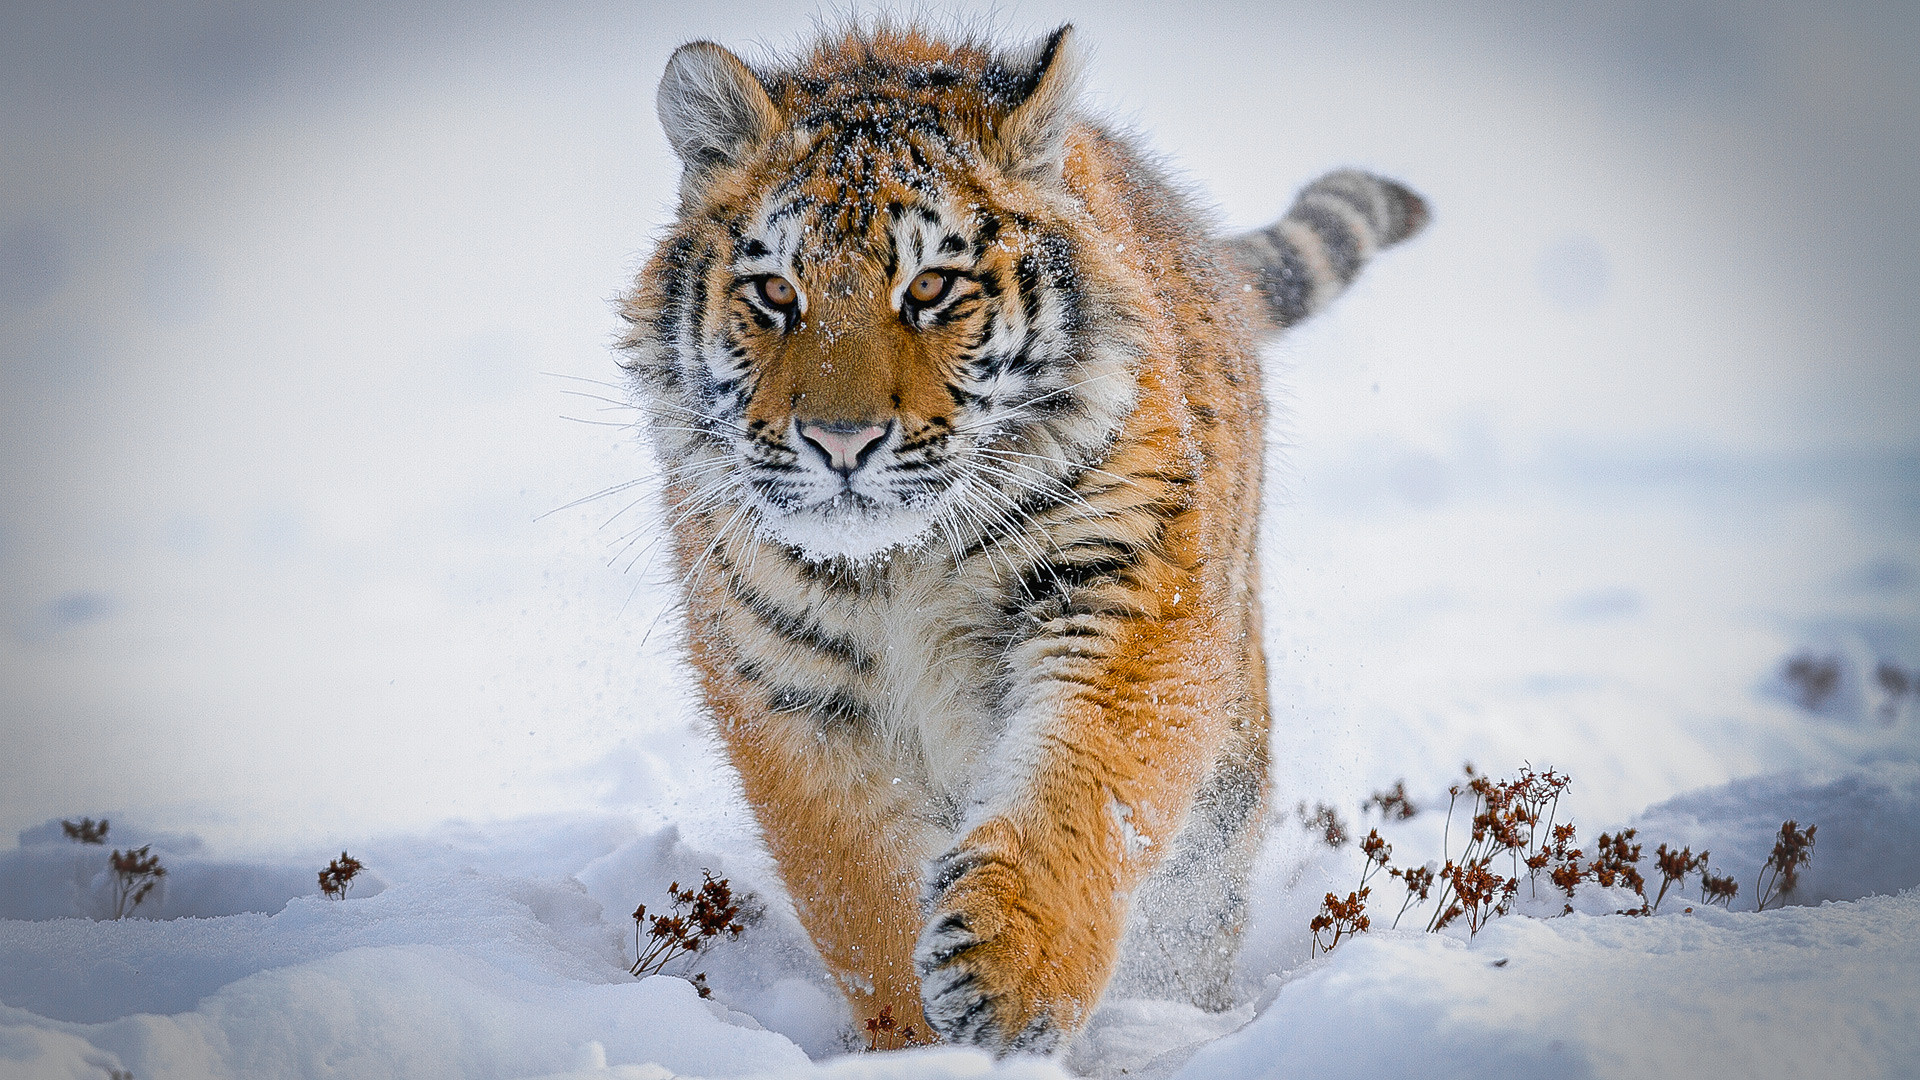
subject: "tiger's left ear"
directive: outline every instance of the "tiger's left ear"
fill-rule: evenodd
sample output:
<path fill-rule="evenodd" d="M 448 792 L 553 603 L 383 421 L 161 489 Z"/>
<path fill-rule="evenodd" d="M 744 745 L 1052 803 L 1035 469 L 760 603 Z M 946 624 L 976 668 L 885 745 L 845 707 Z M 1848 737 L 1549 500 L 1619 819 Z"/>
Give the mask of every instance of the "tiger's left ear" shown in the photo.
<path fill-rule="evenodd" d="M 1067 132 L 1078 95 L 1081 67 L 1071 24 L 1066 24 L 1032 47 L 1025 62 L 1010 65 L 1016 73 L 1024 70 L 1025 97 L 998 123 L 987 148 L 1003 167 L 1014 174 L 1036 179 L 1059 176 L 1063 170 Z"/>

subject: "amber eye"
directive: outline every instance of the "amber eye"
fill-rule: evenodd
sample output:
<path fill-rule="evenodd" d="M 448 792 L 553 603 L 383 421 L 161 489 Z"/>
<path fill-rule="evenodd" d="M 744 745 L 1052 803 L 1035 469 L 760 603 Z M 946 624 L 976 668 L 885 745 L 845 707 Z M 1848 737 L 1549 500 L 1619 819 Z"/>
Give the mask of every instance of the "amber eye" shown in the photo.
<path fill-rule="evenodd" d="M 783 277 L 776 275 L 770 275 L 758 281 L 758 288 L 762 299 L 771 306 L 782 309 L 790 308 L 795 304 L 797 297 L 796 291 L 791 283 Z"/>
<path fill-rule="evenodd" d="M 946 293 L 953 279 L 953 275 L 947 271 L 927 270 L 919 274 L 910 284 L 907 291 L 908 298 L 916 304 L 923 305 L 934 303 Z"/>

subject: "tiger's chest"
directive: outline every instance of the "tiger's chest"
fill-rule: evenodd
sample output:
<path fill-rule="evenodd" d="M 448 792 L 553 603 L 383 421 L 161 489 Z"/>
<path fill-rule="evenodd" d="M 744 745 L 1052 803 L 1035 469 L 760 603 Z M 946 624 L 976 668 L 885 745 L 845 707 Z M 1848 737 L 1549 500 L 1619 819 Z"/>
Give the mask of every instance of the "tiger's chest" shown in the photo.
<path fill-rule="evenodd" d="M 1001 674 L 972 647 L 969 635 L 958 632 L 967 613 L 938 602 L 875 614 L 875 630 L 883 643 L 877 681 L 880 695 L 873 738 L 904 767 L 919 769 L 930 792 L 945 800 L 962 801 L 986 763 L 990 748 L 1003 723 L 994 715 Z"/>
<path fill-rule="evenodd" d="M 774 704 L 769 714 L 791 737 L 812 739 L 847 769 L 884 771 L 923 794 L 936 818 L 958 811 L 989 762 L 991 747 L 1005 724 L 996 713 L 1006 672 L 987 625 L 998 614 L 989 598 L 955 579 L 950 561 L 900 555 L 884 572 L 854 588 L 828 583 L 791 564 L 778 573 L 762 571 L 735 585 L 718 615 L 739 670 L 749 673 Z"/>

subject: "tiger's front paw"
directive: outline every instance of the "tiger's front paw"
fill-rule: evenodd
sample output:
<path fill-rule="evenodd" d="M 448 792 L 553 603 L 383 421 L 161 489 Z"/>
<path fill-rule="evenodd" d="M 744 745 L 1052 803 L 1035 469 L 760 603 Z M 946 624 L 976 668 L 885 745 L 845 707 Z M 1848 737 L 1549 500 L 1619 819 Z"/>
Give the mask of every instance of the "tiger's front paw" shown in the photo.
<path fill-rule="evenodd" d="M 1060 963 L 1061 942 L 1048 926 L 1059 921 L 1054 905 L 1034 895 L 1022 867 L 1017 846 L 975 843 L 987 826 L 935 863 L 929 887 L 929 919 L 916 948 L 915 957 L 927 1022 L 947 1040 L 1001 1052 L 1048 1052 L 1080 1025 L 1099 986 L 1076 986 L 1076 971 L 1085 964 Z"/>

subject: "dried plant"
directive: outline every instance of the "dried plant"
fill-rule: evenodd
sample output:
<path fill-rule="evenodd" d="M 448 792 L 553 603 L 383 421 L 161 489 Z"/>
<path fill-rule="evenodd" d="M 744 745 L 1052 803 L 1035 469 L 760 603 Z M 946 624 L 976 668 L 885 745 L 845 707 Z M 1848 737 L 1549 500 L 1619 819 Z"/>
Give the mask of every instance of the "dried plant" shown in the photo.
<path fill-rule="evenodd" d="M 1379 834 L 1377 829 L 1372 829 L 1359 845 L 1364 859 L 1358 888 L 1343 901 L 1334 893 L 1326 894 L 1319 912 L 1309 923 L 1313 936 L 1313 951 L 1330 951 L 1344 937 L 1367 931 L 1372 922 L 1365 912 L 1367 899 L 1370 895 L 1370 881 L 1380 871 L 1389 867 L 1392 848 Z M 1331 933 L 1329 940 L 1321 941 L 1322 934 Z M 1390 875 L 1400 876 L 1398 872 L 1389 870 Z"/>
<path fill-rule="evenodd" d="M 1342 900 L 1334 893 L 1326 893 L 1320 911 L 1310 922 L 1313 944 L 1310 954 L 1315 950 L 1329 952 L 1345 937 L 1367 931 L 1371 921 L 1365 912 L 1366 902 L 1371 890 L 1363 887 Z M 1322 934 L 1331 932 L 1330 939 L 1322 941 Z"/>
<path fill-rule="evenodd" d="M 911 1023 L 900 1025 L 892 1015 L 892 1005 L 888 1004 L 881 1007 L 877 1016 L 865 1018 L 865 1029 L 868 1035 L 868 1051 L 876 1051 L 882 1049 L 899 1049 L 908 1046 L 925 1045 L 922 1036 Z"/>
<path fill-rule="evenodd" d="M 1341 819 L 1335 808 L 1325 803 L 1317 803 L 1310 811 L 1305 802 L 1300 802 L 1296 811 L 1304 828 L 1319 832 L 1322 840 L 1328 847 L 1339 849 L 1349 842 L 1350 836 L 1347 826 Z"/>
<path fill-rule="evenodd" d="M 671 914 L 647 916 L 646 904 L 639 905 L 632 915 L 636 928 L 636 960 L 628 970 L 637 977 L 659 974 L 670 963 L 682 957 L 697 954 L 721 937 L 737 937 L 746 927 L 740 920 L 743 905 L 734 899 L 728 879 L 713 877 L 710 871 L 703 869 L 704 883 L 697 889 L 682 889 L 677 882 L 670 884 Z M 702 974 L 691 979 L 703 998 L 711 995 Z M 643 945 L 642 936 L 643 925 L 649 942 Z"/>
<path fill-rule="evenodd" d="M 339 857 L 331 861 L 327 867 L 319 872 L 318 877 L 319 886 L 324 896 L 337 900 L 343 900 L 355 879 L 364 867 L 363 863 L 343 851 Z"/>
<path fill-rule="evenodd" d="M 1492 919 L 1510 913 L 1522 876 L 1536 888 L 1542 872 L 1565 896 L 1562 913 L 1572 913 L 1574 893 L 1582 882 L 1632 890 L 1640 902 L 1615 914 L 1654 915 L 1669 889 L 1684 894 L 1687 876 L 1699 875 L 1702 903 L 1729 906 L 1739 888 L 1732 878 L 1708 869 L 1709 853 L 1659 846 L 1654 860 L 1663 880 L 1650 903 L 1640 867 L 1643 849 L 1636 828 L 1598 835 L 1591 856 L 1577 845 L 1575 824 L 1557 820 L 1559 799 L 1571 785 L 1566 775 L 1525 765 L 1513 780 L 1500 780 L 1484 775 L 1468 762 L 1463 781 L 1451 787 L 1443 837 L 1444 864 L 1404 868 L 1391 866 L 1392 846 L 1373 828 L 1359 844 L 1363 859 L 1358 889 L 1343 898 L 1328 892 L 1310 925 L 1313 953 L 1330 950 L 1347 936 L 1367 931 L 1371 922 L 1366 910 L 1372 879 L 1383 870 L 1406 889 L 1392 926 L 1417 905 L 1434 904 L 1425 929 L 1433 932 L 1464 921 L 1471 939 Z M 1762 908 L 1794 890 L 1799 869 L 1810 862 L 1814 827 L 1801 831 L 1793 821 L 1787 821 L 1759 882 Z M 1348 837 L 1334 808 L 1319 803 L 1310 812 L 1303 802 L 1298 810 L 1306 827 L 1321 830 L 1329 847 L 1343 846 Z M 1370 797 L 1364 806 L 1391 818 L 1404 800 L 1404 783 Z M 1452 817 L 1464 804 L 1469 808 L 1467 841 L 1457 856 L 1452 852 Z"/>
<path fill-rule="evenodd" d="M 95 822 L 90 818 L 84 817 L 78 822 L 62 820 L 63 833 L 70 839 L 78 843 L 93 845 L 104 845 L 110 822 L 106 819 Z"/>
<path fill-rule="evenodd" d="M 1772 851 L 1762 868 L 1756 883 L 1757 905 L 1755 910 L 1765 910 L 1769 904 L 1777 900 L 1781 902 L 1797 888 L 1800 868 L 1810 864 L 1816 826 L 1810 825 L 1803 830 L 1798 829 L 1796 820 L 1788 820 L 1783 823 Z"/>
<path fill-rule="evenodd" d="M 1368 836 L 1361 842 L 1361 850 L 1365 860 L 1362 871 L 1361 884 L 1364 888 L 1373 876 L 1380 870 L 1388 866 L 1393 848 L 1381 837 L 1376 829 L 1370 829 Z"/>
<path fill-rule="evenodd" d="M 1406 891 L 1402 906 L 1397 913 L 1391 927 L 1396 929 L 1400 919 L 1408 909 L 1417 903 L 1424 903 L 1429 899 L 1430 891 L 1436 877 L 1436 869 L 1430 864 L 1426 866 L 1409 868 L 1390 868 L 1388 872 L 1390 876 L 1400 879 Z"/>
<path fill-rule="evenodd" d="M 1563 906 L 1562 914 L 1572 913 L 1571 901 L 1580 882 L 1586 878 L 1588 872 L 1579 865 L 1584 852 L 1573 845 L 1576 838 L 1576 828 L 1571 822 L 1555 824 L 1551 829 L 1549 842 L 1544 851 L 1546 865 L 1551 866 L 1549 881 L 1564 892 L 1567 901 Z"/>
<path fill-rule="evenodd" d="M 1559 799 L 1571 781 L 1550 768 L 1539 772 L 1528 766 L 1512 781 L 1497 781 L 1480 773 L 1469 763 L 1463 767 L 1467 780 L 1450 788 L 1443 854 L 1449 856 L 1438 875 L 1440 892 L 1427 929 L 1438 930 L 1465 916 L 1471 937 L 1490 919 L 1507 912 L 1518 887 L 1521 870 L 1525 867 L 1530 881 L 1553 860 L 1554 821 Z M 1451 819 L 1463 796 L 1472 797 L 1469 838 L 1458 860 L 1451 858 Z M 1502 876 L 1492 870 L 1494 859 L 1505 854 L 1511 873 Z"/>
<path fill-rule="evenodd" d="M 1404 779 L 1396 780 L 1391 788 L 1376 792 L 1368 798 L 1363 805 L 1363 809 L 1377 809 L 1385 820 L 1403 821 L 1411 819 L 1417 815 L 1419 809 L 1410 800 L 1407 794 Z"/>
<path fill-rule="evenodd" d="M 1529 766 L 1524 768 L 1517 779 L 1508 783 L 1506 798 L 1511 806 L 1506 815 L 1512 819 L 1516 835 L 1521 828 L 1525 830 L 1524 844 L 1512 850 L 1515 861 L 1526 868 L 1531 895 L 1538 896 L 1538 874 L 1557 861 L 1564 861 L 1575 832 L 1570 824 L 1557 823 L 1558 801 L 1570 785 L 1570 779 L 1550 768 L 1538 773 Z"/>
<path fill-rule="evenodd" d="M 1730 908 L 1731 901 L 1738 893 L 1738 883 L 1729 875 L 1716 875 L 1703 867 L 1701 881 L 1702 898 L 1705 905 L 1720 902 L 1724 908 Z"/>
<path fill-rule="evenodd" d="M 150 854 L 150 844 L 141 847 L 123 852 L 115 849 L 110 856 L 109 866 L 115 878 L 113 920 L 123 919 L 143 902 L 167 872 L 158 857 Z"/>
<path fill-rule="evenodd" d="M 1492 872 L 1484 861 L 1456 866 L 1450 865 L 1442 876 L 1454 895 L 1454 901 L 1442 915 L 1435 928 L 1444 927 L 1449 922 L 1464 915 L 1468 923 L 1470 939 L 1492 918 L 1507 913 L 1519 881 Z"/>
<path fill-rule="evenodd" d="M 1704 873 L 1710 852 L 1704 851 L 1694 857 L 1688 847 L 1673 852 L 1663 842 L 1656 851 L 1656 865 L 1662 876 L 1661 884 L 1651 907 L 1651 911 L 1656 913 L 1669 887 L 1677 885 L 1679 893 L 1683 893 L 1687 876 L 1696 872 Z"/>
<path fill-rule="evenodd" d="M 1589 876 L 1600 885 L 1607 887 L 1619 886 L 1632 889 L 1641 899 L 1640 907 L 1616 912 L 1623 914 L 1649 914 L 1649 909 L 1644 894 L 1645 880 L 1638 868 L 1643 845 L 1632 842 L 1637 834 L 1637 829 L 1626 829 L 1613 836 L 1603 833 L 1598 837 L 1594 861 L 1589 868 Z"/>

